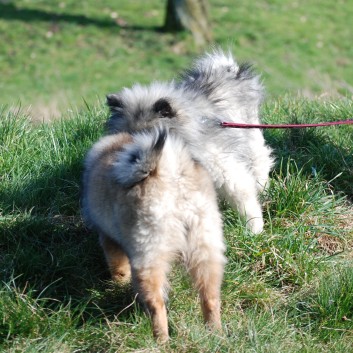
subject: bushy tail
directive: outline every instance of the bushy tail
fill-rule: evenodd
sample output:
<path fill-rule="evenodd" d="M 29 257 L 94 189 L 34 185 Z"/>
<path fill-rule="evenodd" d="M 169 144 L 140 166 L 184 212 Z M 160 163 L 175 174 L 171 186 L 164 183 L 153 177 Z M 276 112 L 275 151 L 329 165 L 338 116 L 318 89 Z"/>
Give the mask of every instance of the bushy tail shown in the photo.
<path fill-rule="evenodd" d="M 244 103 L 250 108 L 252 107 L 256 109 L 262 99 L 263 93 L 263 88 L 258 75 L 255 74 L 253 68 L 249 63 L 245 63 L 238 65 L 230 52 L 226 53 L 219 49 L 205 54 L 195 61 L 190 69 L 185 71 L 181 77 L 180 86 L 187 90 L 197 91 L 204 95 L 210 102 L 219 106 L 230 105 L 236 103 L 240 104 Z"/>
<path fill-rule="evenodd" d="M 255 84 L 259 84 L 258 76 L 255 74 L 251 64 L 247 63 L 238 64 L 235 60 L 230 52 L 226 53 L 220 49 L 216 49 L 210 53 L 206 53 L 194 61 L 192 67 L 184 72 L 181 76 L 183 83 L 187 85 L 195 85 L 207 89 L 215 88 L 223 84 L 236 83 L 238 84 L 244 81 L 249 81 Z"/>
<path fill-rule="evenodd" d="M 133 142 L 125 147 L 123 151 L 119 152 L 117 161 L 114 166 L 114 177 L 119 184 L 124 187 L 132 187 L 149 176 L 156 168 L 164 146 L 168 134 L 166 129 L 162 128 L 155 128 L 144 132 L 133 135 Z"/>
<path fill-rule="evenodd" d="M 203 73 L 215 74 L 218 73 L 229 76 L 234 78 L 234 74 L 238 73 L 239 67 L 229 50 L 227 54 L 222 49 L 216 49 L 211 52 L 207 53 L 207 52 L 198 58 L 193 62 L 192 68 L 185 73 L 189 79 L 198 79 L 200 74 Z"/>

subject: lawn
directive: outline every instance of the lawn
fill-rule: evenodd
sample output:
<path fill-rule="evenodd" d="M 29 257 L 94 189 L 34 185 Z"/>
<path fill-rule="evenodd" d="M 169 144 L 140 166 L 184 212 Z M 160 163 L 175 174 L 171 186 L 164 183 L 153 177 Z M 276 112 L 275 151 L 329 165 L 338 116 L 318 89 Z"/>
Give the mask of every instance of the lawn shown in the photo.
<path fill-rule="evenodd" d="M 353 194 L 352 183 L 353 160 L 352 153 L 353 134 L 351 126 L 320 128 L 314 130 L 266 131 L 266 138 L 276 151 L 277 164 L 271 176 L 271 184 L 263 199 L 266 226 L 264 232 L 257 236 L 248 233 L 240 219 L 227 205 L 222 204 L 228 263 L 222 290 L 222 314 L 224 334 L 213 337 L 203 326 L 198 300 L 182 268 L 176 267 L 171 276 L 172 290 L 170 295 L 169 312 L 172 339 L 169 347 L 159 348 L 153 341 L 149 319 L 143 312 L 129 287 L 119 287 L 110 281 L 96 234 L 85 227 L 80 216 L 79 199 L 83 156 L 94 141 L 100 136 L 107 113 L 104 106 L 97 106 L 52 123 L 34 124 L 21 113 L 1 113 L 0 128 L 1 183 L 0 188 L 0 269 L 1 273 L 0 302 L 0 346 L 3 352 L 88 352 L 173 351 L 192 352 L 208 351 L 307 352 L 348 351 L 353 337 L 353 282 L 352 249 L 353 239 L 351 198 Z M 342 118 L 352 107 L 352 103 L 342 102 L 335 104 L 288 100 L 267 103 L 263 110 L 264 122 L 273 123 L 289 119 L 300 122 L 308 116 L 314 121 Z"/>
<path fill-rule="evenodd" d="M 183 33 L 177 35 L 162 32 L 166 1 L 156 0 L 147 1 L 107 0 L 101 4 L 96 1 L 20 0 L 15 1 L 1 0 L 0 5 L 0 31 L 2 42 L 0 49 L 0 79 L 1 103 L 11 107 L 31 107 L 31 115 L 38 120 L 59 116 L 66 111 L 85 106 L 84 101 L 94 104 L 104 99 L 104 95 L 136 82 L 147 82 L 174 78 L 179 69 L 189 64 L 194 56 L 204 49 L 194 47 L 191 37 Z M 269 97 L 282 96 L 287 93 L 312 98 L 319 97 L 353 97 L 353 48 L 351 44 L 351 20 L 353 16 L 353 4 L 349 1 L 333 2 L 329 0 L 291 1 L 260 1 L 254 2 L 225 0 L 221 1 L 210 1 L 210 12 L 215 44 L 231 47 L 238 60 L 252 62 L 263 76 Z"/>
<path fill-rule="evenodd" d="M 0 351 L 8 353 L 21 352 L 189 352 L 348 352 L 352 350 L 353 328 L 353 126 L 295 130 L 265 130 L 265 138 L 275 151 L 276 161 L 268 191 L 262 197 L 266 230 L 260 235 L 250 234 L 237 214 L 225 204 L 221 203 L 228 260 L 222 291 L 222 334 L 212 335 L 203 325 L 199 301 L 182 267 L 176 265 L 170 277 L 172 287 L 168 304 L 171 338 L 169 345 L 159 347 L 152 337 L 150 322 L 130 287 L 116 285 L 110 279 L 96 234 L 84 225 L 80 213 L 80 190 L 83 158 L 89 147 L 101 136 L 108 112 L 104 104 L 105 94 L 136 82 L 171 79 L 200 52 L 187 34 L 173 35 L 159 31 L 163 21 L 165 1 L 135 2 L 121 0 L 117 9 L 116 1 L 94 2 L 92 1 L 0 1 L 0 30 L 3 39 L 0 51 L 1 98 L 0 123 Z M 277 1 L 239 2 L 236 9 L 229 1 L 210 1 L 214 35 L 217 44 L 232 46 L 232 50 L 240 60 L 250 60 L 263 75 L 268 94 L 261 111 L 264 123 L 298 123 L 341 120 L 353 117 L 352 89 L 353 75 L 351 68 L 353 56 L 349 33 L 353 5 L 343 1 L 333 4 L 327 0 L 302 2 Z M 60 118 L 41 122 L 55 116 Z"/>

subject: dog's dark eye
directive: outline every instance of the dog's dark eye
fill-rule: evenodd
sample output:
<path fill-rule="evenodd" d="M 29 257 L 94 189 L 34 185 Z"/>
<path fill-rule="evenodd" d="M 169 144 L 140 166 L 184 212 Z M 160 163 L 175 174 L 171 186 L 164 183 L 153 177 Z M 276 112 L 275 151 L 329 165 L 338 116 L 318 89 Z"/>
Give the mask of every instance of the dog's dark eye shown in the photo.
<path fill-rule="evenodd" d="M 153 106 L 153 111 L 158 114 L 163 118 L 170 118 L 175 117 L 176 113 L 175 112 L 171 106 L 168 100 L 164 98 L 160 98 L 162 99 L 157 100 Z"/>

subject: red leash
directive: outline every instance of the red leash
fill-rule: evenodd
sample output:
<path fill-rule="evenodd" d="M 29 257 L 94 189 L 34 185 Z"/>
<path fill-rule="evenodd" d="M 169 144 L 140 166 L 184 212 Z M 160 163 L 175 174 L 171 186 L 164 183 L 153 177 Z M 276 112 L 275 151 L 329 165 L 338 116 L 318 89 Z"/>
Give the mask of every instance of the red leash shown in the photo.
<path fill-rule="evenodd" d="M 222 122 L 219 124 L 223 127 L 238 128 L 243 128 L 248 129 L 252 128 L 271 129 L 298 128 L 302 128 L 319 127 L 323 126 L 346 125 L 353 125 L 353 119 L 348 119 L 350 120 L 344 120 L 332 122 L 328 122 L 312 124 L 252 124 L 238 123 Z"/>

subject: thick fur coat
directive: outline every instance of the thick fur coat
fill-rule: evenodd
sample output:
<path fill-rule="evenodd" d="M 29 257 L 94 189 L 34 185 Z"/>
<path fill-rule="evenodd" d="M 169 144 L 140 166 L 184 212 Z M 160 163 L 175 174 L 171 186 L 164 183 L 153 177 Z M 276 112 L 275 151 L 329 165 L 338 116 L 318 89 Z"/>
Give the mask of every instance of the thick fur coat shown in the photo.
<path fill-rule="evenodd" d="M 226 54 L 219 50 L 197 59 L 191 69 L 185 71 L 179 80 L 167 83 L 155 82 L 148 86 L 135 85 L 107 97 L 107 102 L 111 110 L 111 116 L 107 124 L 109 133 L 124 132 L 131 133 L 161 124 L 178 134 L 186 143 L 191 155 L 205 167 L 210 174 L 215 186 L 219 190 L 219 194 L 230 202 L 246 220 L 248 226 L 255 234 L 263 231 L 263 220 L 259 194 L 267 184 L 269 172 L 273 162 L 270 148 L 266 145 L 260 129 L 233 129 L 221 127 L 219 122 L 223 121 L 259 124 L 259 107 L 263 94 L 263 89 L 258 77 L 253 72 L 249 65 L 237 65 L 230 53 Z"/>
<path fill-rule="evenodd" d="M 200 295 L 203 314 L 207 324 L 218 329 L 221 325 L 220 316 L 220 291 L 225 260 L 221 216 L 217 206 L 217 199 L 212 179 L 204 167 L 192 157 L 186 144 L 180 137 L 161 129 L 152 128 L 136 134 L 124 133 L 114 134 L 104 137 L 93 146 L 86 157 L 83 184 L 83 213 L 86 221 L 98 230 L 109 267 L 113 277 L 118 280 L 128 280 L 131 272 L 133 283 L 141 298 L 151 315 L 154 334 L 160 341 L 168 340 L 168 328 L 165 302 L 168 285 L 167 277 L 172 261 L 178 257 L 182 258 Z"/>

